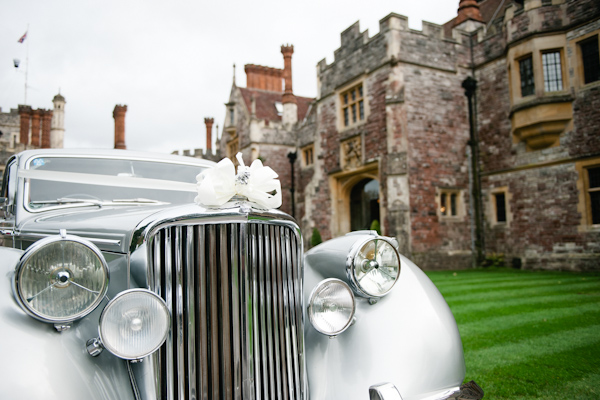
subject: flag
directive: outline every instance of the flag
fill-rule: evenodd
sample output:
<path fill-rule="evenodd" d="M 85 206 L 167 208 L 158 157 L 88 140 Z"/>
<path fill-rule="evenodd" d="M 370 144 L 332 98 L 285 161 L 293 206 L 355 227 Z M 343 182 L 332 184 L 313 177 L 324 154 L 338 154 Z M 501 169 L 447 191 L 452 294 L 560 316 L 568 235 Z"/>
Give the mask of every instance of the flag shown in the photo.
<path fill-rule="evenodd" d="M 25 40 L 27 36 L 27 30 L 21 37 L 18 41 L 19 43 L 23 43 Z"/>

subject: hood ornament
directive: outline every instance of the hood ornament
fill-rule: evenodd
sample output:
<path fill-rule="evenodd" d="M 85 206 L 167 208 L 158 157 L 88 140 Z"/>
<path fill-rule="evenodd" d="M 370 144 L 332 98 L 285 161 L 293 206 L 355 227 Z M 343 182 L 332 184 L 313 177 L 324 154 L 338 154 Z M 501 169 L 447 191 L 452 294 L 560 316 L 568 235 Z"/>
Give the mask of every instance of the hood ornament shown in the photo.
<path fill-rule="evenodd" d="M 198 194 L 195 199 L 197 203 L 206 206 L 222 206 L 228 202 L 235 196 L 241 196 L 267 209 L 280 207 L 282 202 L 281 193 L 281 185 L 278 179 L 278 175 L 269 167 L 264 166 L 260 160 L 255 160 L 250 167 L 245 166 L 242 157 L 242 153 L 237 153 L 236 157 L 239 163 L 237 174 L 233 162 L 228 158 L 224 158 L 213 168 L 204 171 L 197 176 L 197 188 Z"/>

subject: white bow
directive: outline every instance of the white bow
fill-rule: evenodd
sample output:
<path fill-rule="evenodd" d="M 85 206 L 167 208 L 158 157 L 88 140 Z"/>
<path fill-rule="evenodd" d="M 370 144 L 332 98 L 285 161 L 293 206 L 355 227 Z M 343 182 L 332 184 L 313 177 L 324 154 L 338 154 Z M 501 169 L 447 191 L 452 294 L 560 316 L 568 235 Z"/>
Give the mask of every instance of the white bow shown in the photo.
<path fill-rule="evenodd" d="M 237 153 L 236 157 L 239 163 L 237 176 L 235 172 L 235 167 L 229 158 L 222 159 L 215 167 L 204 171 L 197 176 L 197 185 L 198 195 L 195 199 L 196 202 L 206 206 L 221 206 L 228 202 L 234 195 L 239 195 L 268 209 L 280 207 L 282 202 L 281 193 L 281 183 L 276 179 L 278 175 L 269 167 L 265 167 L 259 159 L 255 160 L 250 167 L 246 167 L 243 161 L 241 153 Z"/>

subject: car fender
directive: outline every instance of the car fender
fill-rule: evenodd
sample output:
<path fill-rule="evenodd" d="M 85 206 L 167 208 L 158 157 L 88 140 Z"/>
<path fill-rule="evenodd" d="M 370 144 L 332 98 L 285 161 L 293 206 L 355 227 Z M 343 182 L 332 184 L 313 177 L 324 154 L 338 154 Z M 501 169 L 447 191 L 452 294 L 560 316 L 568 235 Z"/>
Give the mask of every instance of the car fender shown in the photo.
<path fill-rule="evenodd" d="M 36 320 L 25 313 L 18 304 L 13 295 L 13 279 L 15 268 L 24 252 L 16 249 L 0 248 L 0 313 L 2 317 L 2 327 L 0 331 L 0 353 L 2 357 L 0 364 L 0 374 L 4 383 L 0 389 L 0 398 L 13 400 L 24 399 L 71 399 L 75 400 L 86 399 L 102 400 L 117 399 L 132 399 L 133 395 L 126 362 L 105 351 L 97 357 L 90 356 L 85 348 L 87 340 L 98 336 L 98 323 L 100 314 L 106 300 L 93 312 L 86 317 L 73 323 L 71 328 L 59 333 L 53 325 Z"/>
<path fill-rule="evenodd" d="M 348 329 L 332 339 L 316 331 L 307 317 L 305 328 L 306 361 L 311 399 L 368 399 L 370 386 L 387 382 L 394 384 L 404 400 L 431 398 L 460 386 L 465 377 L 465 367 L 461 340 L 455 320 L 446 302 L 435 286 L 417 266 L 405 257 L 401 256 L 401 270 L 400 277 L 391 292 L 372 304 L 369 299 L 356 296 L 355 322 Z M 346 260 L 350 248 L 355 242 L 369 237 L 369 235 L 351 235 L 329 241 L 307 252 L 305 259 L 305 301 L 307 305 L 313 288 L 323 279 L 335 277 L 350 283 L 346 271 Z"/>

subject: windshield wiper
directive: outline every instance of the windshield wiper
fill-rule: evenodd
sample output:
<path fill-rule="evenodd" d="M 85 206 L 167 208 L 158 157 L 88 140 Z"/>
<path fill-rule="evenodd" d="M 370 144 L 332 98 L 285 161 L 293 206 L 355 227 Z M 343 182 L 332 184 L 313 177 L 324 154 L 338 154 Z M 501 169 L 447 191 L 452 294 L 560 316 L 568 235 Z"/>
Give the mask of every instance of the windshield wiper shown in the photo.
<path fill-rule="evenodd" d="M 133 198 L 129 199 L 116 199 L 112 200 L 112 203 L 130 203 L 149 204 L 158 204 L 156 205 L 170 204 L 170 203 L 152 199 L 142 198 Z"/>
<path fill-rule="evenodd" d="M 53 204 L 89 204 L 101 207 L 106 203 L 100 200 L 88 199 L 66 198 L 59 198 L 54 200 L 44 200 L 32 201 L 28 204 L 32 205 Z"/>

